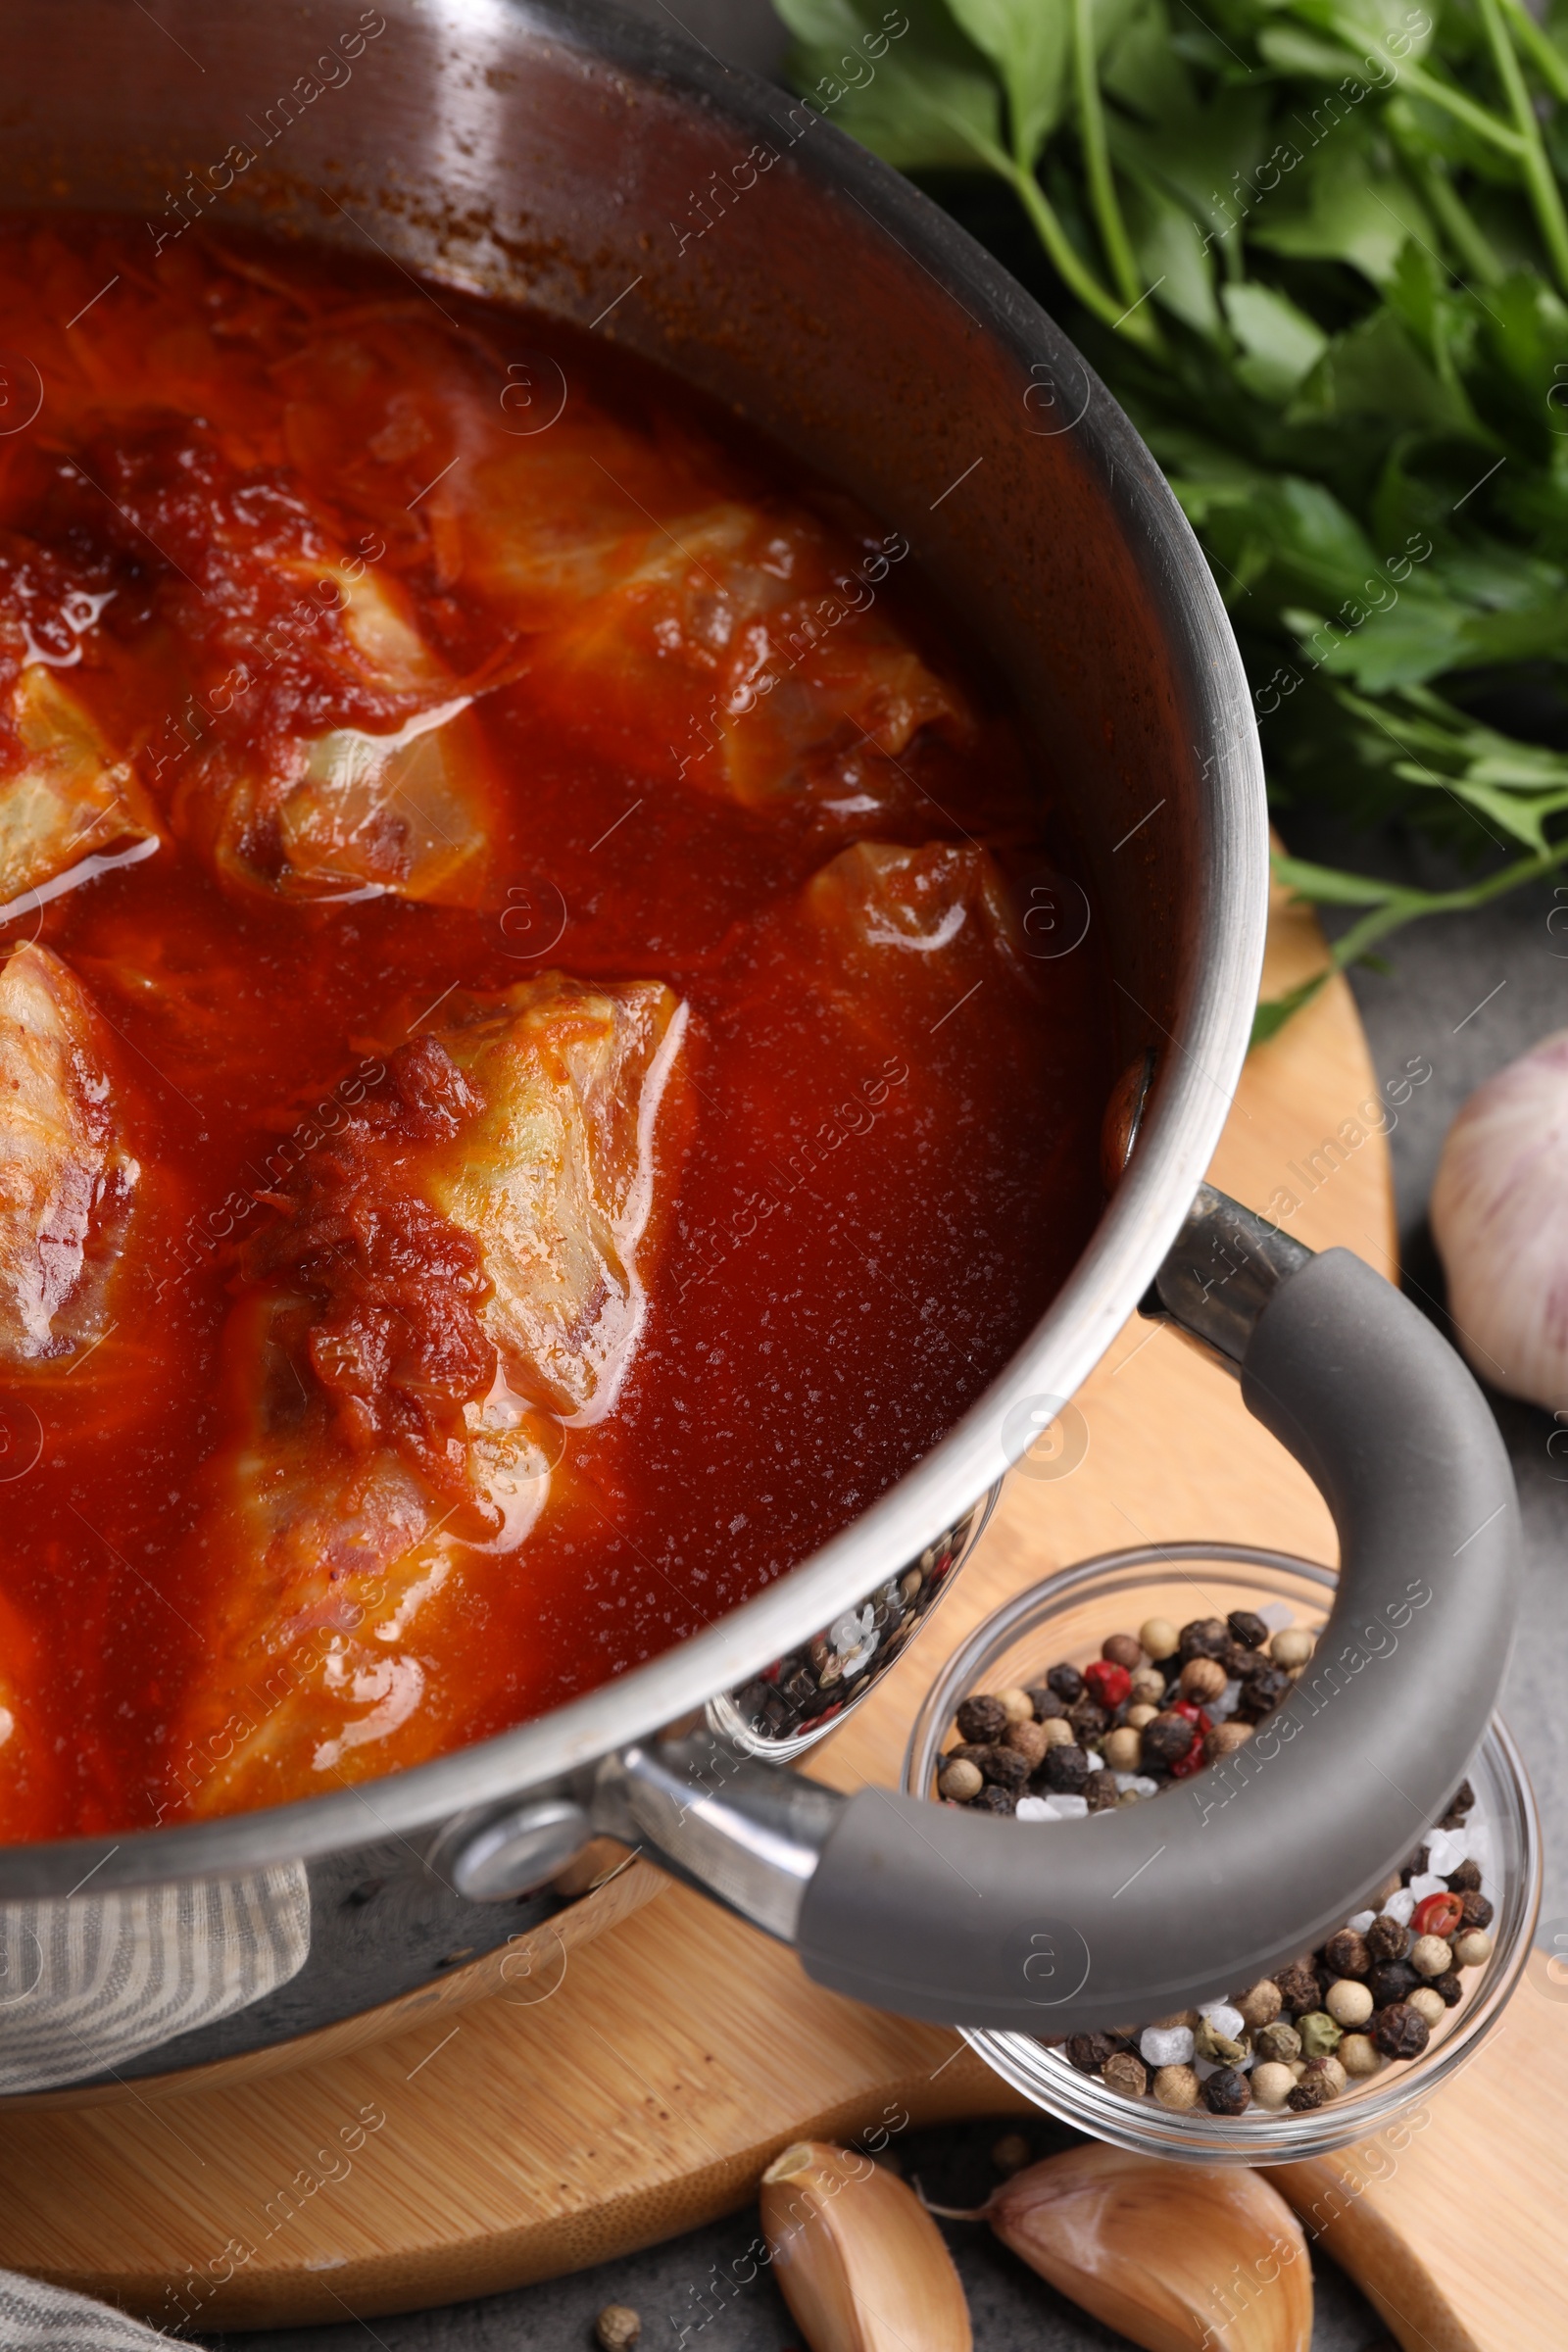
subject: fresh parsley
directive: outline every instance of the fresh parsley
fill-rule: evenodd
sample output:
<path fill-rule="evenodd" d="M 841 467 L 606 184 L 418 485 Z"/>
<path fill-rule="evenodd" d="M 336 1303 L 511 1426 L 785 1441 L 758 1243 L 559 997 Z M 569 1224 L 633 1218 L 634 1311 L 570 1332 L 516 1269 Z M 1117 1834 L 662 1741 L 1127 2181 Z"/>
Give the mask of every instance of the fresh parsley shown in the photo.
<path fill-rule="evenodd" d="M 1549 0 L 1540 19 L 1516 0 L 900 0 L 901 33 L 868 74 L 862 36 L 886 23 L 882 0 L 774 0 L 793 34 L 796 86 L 871 148 L 974 215 L 972 174 L 1004 187 L 1038 238 L 1074 330 L 1155 452 L 1211 563 L 1248 660 L 1275 805 L 1324 799 L 1367 825 L 1402 817 L 1477 875 L 1453 890 L 1421 890 L 1281 857 L 1278 872 L 1306 901 L 1358 910 L 1318 979 L 1259 1010 L 1257 1036 L 1270 1035 L 1326 978 L 1424 913 L 1476 906 L 1567 865 L 1568 720 L 1568 0 Z"/>

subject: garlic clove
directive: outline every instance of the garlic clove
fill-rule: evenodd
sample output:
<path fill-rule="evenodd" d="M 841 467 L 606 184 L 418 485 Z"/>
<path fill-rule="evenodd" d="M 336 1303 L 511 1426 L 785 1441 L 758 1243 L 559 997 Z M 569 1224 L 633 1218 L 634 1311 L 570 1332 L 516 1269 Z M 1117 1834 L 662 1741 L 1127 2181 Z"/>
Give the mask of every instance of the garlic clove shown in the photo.
<path fill-rule="evenodd" d="M 1302 2230 L 1284 2199 L 1256 2173 L 1241 2167 L 1203 2167 L 1143 2157 L 1088 2142 L 1031 2167 L 996 2190 L 986 2210 L 996 2234 L 1055 2288 L 1147 2352 L 1192 2352 L 1200 2345 L 1231 2352 L 1308 2352 L 1312 2336 L 1313 2283 Z"/>
<path fill-rule="evenodd" d="M 972 2338 L 963 2290 L 941 2233 L 915 2195 L 904 2182 L 863 2155 L 825 2143 L 799 2142 L 784 2150 L 764 2172 L 760 2196 L 760 2219 L 779 2285 L 811 2352 L 970 2352 Z"/>
<path fill-rule="evenodd" d="M 1446 1271 L 1450 1314 L 1461 1348 L 1475 1370 L 1491 1385 L 1554 1411 L 1568 1402 L 1568 1193 L 1561 1176 L 1568 1146 L 1568 1032 L 1567 1028 L 1548 1036 L 1479 1088 L 1461 1106 L 1446 1139 L 1430 1201 L 1431 1228 Z"/>

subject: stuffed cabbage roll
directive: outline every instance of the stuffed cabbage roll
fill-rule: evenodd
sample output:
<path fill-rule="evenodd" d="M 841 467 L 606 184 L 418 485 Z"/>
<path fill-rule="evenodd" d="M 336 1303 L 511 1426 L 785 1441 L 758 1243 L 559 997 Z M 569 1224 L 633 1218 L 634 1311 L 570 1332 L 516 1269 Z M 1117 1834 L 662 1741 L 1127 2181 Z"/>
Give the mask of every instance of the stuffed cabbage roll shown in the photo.
<path fill-rule="evenodd" d="M 124 1143 L 109 1062 L 107 1034 L 85 988 L 57 954 L 30 943 L 15 952 L 0 973 L 0 1361 L 13 1368 L 45 1362 L 93 1344 L 109 1326 L 111 1280 L 121 1257 L 141 1170 Z"/>
<path fill-rule="evenodd" d="M 933 672 L 888 614 L 875 590 L 890 568 L 887 555 L 855 557 L 807 516 L 727 501 L 639 531 L 622 577 L 531 648 L 528 692 L 545 705 L 569 713 L 598 748 L 750 808 L 804 797 L 858 817 L 916 797 L 899 763 L 922 729 L 964 743 L 975 729 L 961 695 Z"/>
<path fill-rule="evenodd" d="M 113 592 L 90 589 L 59 557 L 16 534 L 0 532 L 0 921 L 26 910 L 120 861 L 157 849 L 156 822 L 132 764 L 112 751 L 74 679 L 59 674 L 81 670 L 86 645 L 101 659 L 97 623 Z"/>
<path fill-rule="evenodd" d="M 933 671 L 887 612 L 883 586 L 907 545 L 831 530 L 803 510 L 742 496 L 718 448 L 649 414 L 639 427 L 611 413 L 544 352 L 509 366 L 416 318 L 376 317 L 330 328 L 286 368 L 289 450 L 310 478 L 336 497 L 345 489 L 387 529 L 407 528 L 411 498 L 439 578 L 518 637 L 515 659 L 527 698 L 569 719 L 581 738 L 633 768 L 758 808 L 787 796 L 855 803 L 854 817 L 919 799 L 897 764 L 923 727 L 961 743 L 975 728 L 959 691 Z"/>
<path fill-rule="evenodd" d="M 492 822 L 491 780 L 469 690 L 422 631 L 385 537 L 371 530 L 353 543 L 290 469 L 244 463 L 231 441 L 195 423 L 118 437 L 99 457 L 119 511 L 169 564 L 156 595 L 181 692 L 151 748 L 150 782 L 177 831 L 237 887 L 293 897 L 335 898 L 385 893 L 447 904 L 477 904 Z"/>
<path fill-rule="evenodd" d="M 416 1760 L 459 1738 L 475 1694 L 444 1683 L 437 1636 L 443 1615 L 472 1604 L 487 1576 L 526 1572 L 512 1561 L 562 1476 L 563 1427 L 596 1421 L 611 1409 L 638 1347 L 655 1215 L 680 1155 L 683 1116 L 672 1089 L 686 1009 L 658 982 L 592 986 L 551 973 L 494 998 L 467 998 L 395 1055 L 365 1104 L 271 1195 L 277 1222 L 248 1247 L 227 1353 L 230 1406 L 244 1433 L 219 1459 L 216 1494 L 198 1538 L 205 1580 L 219 1597 L 178 1764 L 188 1802 L 204 1813 L 277 1800 L 320 1785 L 317 1776 L 379 1772 Z"/>
<path fill-rule="evenodd" d="M 940 843 L 911 847 L 871 841 L 859 843 L 831 859 L 807 885 L 799 912 L 818 951 L 822 992 L 857 1027 L 891 1044 L 908 1044 L 912 1030 L 952 1018 L 961 1003 L 978 996 L 988 984 L 1014 1004 L 1029 984 L 1020 924 L 993 857 L 979 845 Z"/>
<path fill-rule="evenodd" d="M 0 776 L 0 920 L 32 907 L 135 854 L 150 855 L 157 847 L 156 819 L 130 764 L 114 757 L 82 704 L 47 669 L 31 665 L 23 671 L 11 693 L 9 713 L 12 754 L 7 772 Z"/>

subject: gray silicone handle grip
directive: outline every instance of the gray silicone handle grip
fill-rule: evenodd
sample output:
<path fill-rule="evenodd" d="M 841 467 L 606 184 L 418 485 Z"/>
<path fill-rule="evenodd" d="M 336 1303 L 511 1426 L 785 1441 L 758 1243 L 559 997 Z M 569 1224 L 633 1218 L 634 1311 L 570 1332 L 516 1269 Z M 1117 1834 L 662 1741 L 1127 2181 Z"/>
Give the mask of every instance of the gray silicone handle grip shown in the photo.
<path fill-rule="evenodd" d="M 875 1789 L 859 1791 L 839 1817 L 805 1894 L 797 1939 L 807 1972 L 822 1985 L 882 2008 L 939 2022 L 1054 2034 L 1144 2022 L 1243 1987 L 1322 1940 L 1411 1850 L 1449 1801 L 1482 1737 L 1502 1681 L 1518 1593 L 1517 1504 L 1510 1468 L 1490 1410 L 1465 1366 L 1414 1307 L 1348 1251 L 1329 1250 L 1290 1276 L 1263 1310 L 1242 1365 L 1245 1402 L 1309 1472 L 1332 1508 L 1343 1550 L 1338 1596 L 1315 1655 L 1292 1694 L 1242 1750 L 1155 1800 L 1060 1827 L 1019 1825 Z"/>

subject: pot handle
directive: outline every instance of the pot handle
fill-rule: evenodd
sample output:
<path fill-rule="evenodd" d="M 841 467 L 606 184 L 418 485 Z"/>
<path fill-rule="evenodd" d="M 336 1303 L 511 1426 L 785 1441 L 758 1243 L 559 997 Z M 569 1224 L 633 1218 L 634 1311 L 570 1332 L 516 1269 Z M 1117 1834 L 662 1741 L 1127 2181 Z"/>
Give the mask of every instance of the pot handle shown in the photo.
<path fill-rule="evenodd" d="M 1396 1290 L 1343 1249 L 1315 1255 L 1205 1186 L 1145 1301 L 1240 1371 L 1246 1405 L 1299 1461 L 1325 1495 L 1341 1538 L 1342 1567 L 1331 1619 L 1294 1690 L 1246 1745 L 1155 1802 L 1103 1813 L 1089 1827 L 1033 1828 L 871 1788 L 839 1801 L 812 1786 L 780 1816 L 776 1773 L 736 1763 L 696 1789 L 689 1760 L 643 1749 L 613 1767 L 641 1836 L 697 1884 L 727 1876 L 723 1898 L 797 1943 L 808 1976 L 871 2006 L 941 2023 L 1054 2036 L 1158 2017 L 1239 1989 L 1312 1948 L 1400 1864 L 1447 1806 L 1489 1722 L 1505 1668 L 1518 1595 L 1517 1503 L 1510 1467 L 1491 1411 L 1459 1357 Z M 651 1818 L 652 1778 L 666 1781 L 663 1819 Z"/>

